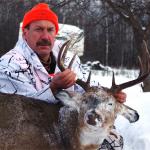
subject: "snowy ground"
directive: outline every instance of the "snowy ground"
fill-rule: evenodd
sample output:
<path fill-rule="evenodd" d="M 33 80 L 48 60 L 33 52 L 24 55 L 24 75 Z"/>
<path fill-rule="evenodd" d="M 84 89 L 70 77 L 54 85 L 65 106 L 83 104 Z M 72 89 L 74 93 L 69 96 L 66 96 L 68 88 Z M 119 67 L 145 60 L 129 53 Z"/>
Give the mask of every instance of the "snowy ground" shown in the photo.
<path fill-rule="evenodd" d="M 139 84 L 124 90 L 125 93 L 127 93 L 127 100 L 125 104 L 138 111 L 140 117 L 139 121 L 135 122 L 136 123 L 131 124 L 124 118 L 122 116 L 118 116 L 116 120 L 116 125 L 117 129 L 121 134 L 124 138 L 124 144 L 125 142 L 124 150 L 150 150 L 150 92 L 143 93 Z M 122 83 L 136 78 L 138 73 L 137 71 L 131 71 L 123 70 L 125 71 L 118 72 L 116 78 L 116 84 Z M 111 75 L 107 74 L 106 73 L 103 77 L 99 71 L 97 73 L 97 71 L 93 73 L 92 77 L 100 82 L 102 86 L 110 87 L 112 78 Z M 123 73 L 124 73 L 124 75 L 120 75 Z"/>

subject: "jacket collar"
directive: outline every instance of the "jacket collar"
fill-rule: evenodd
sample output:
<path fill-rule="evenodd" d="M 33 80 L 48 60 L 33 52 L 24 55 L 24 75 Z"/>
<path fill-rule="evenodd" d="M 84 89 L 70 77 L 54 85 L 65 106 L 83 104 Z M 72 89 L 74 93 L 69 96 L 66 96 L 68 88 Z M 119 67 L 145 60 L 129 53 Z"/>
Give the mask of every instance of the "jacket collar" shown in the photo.
<path fill-rule="evenodd" d="M 40 61 L 37 55 L 29 46 L 26 41 L 22 38 L 20 38 L 16 44 L 15 48 L 14 49 L 25 57 L 28 62 L 33 65 L 36 69 L 40 70 L 45 73 L 48 74 L 46 70 Z"/>

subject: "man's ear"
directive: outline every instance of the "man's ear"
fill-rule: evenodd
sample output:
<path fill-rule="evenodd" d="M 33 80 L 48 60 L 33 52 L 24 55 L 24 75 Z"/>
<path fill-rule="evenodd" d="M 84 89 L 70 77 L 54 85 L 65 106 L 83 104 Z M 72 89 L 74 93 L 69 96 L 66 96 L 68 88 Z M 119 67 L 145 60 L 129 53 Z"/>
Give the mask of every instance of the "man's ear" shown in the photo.
<path fill-rule="evenodd" d="M 24 28 L 22 30 L 22 37 L 25 39 L 27 32 L 28 29 Z"/>
<path fill-rule="evenodd" d="M 26 26 L 27 27 L 22 28 L 22 38 L 23 36 L 24 40 L 27 35 L 30 28 L 30 24 Z"/>

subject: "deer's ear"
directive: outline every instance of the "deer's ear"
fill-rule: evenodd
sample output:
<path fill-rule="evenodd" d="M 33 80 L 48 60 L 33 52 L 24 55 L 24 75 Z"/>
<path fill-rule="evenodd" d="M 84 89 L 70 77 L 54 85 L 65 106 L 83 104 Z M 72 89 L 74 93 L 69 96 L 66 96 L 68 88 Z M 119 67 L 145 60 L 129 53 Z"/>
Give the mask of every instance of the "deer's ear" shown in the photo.
<path fill-rule="evenodd" d="M 74 107 L 72 108 L 78 109 L 77 103 L 76 102 L 73 98 L 71 94 L 67 91 L 66 90 L 62 90 L 58 92 L 57 92 L 56 96 L 55 94 L 56 99 L 60 100 L 65 106 Z"/>
<path fill-rule="evenodd" d="M 136 110 L 133 109 L 128 106 L 127 106 L 123 104 L 122 105 L 122 109 L 120 110 L 124 110 L 118 113 L 123 116 L 127 119 L 128 119 L 130 123 L 134 123 L 135 122 L 139 119 L 139 115 Z"/>

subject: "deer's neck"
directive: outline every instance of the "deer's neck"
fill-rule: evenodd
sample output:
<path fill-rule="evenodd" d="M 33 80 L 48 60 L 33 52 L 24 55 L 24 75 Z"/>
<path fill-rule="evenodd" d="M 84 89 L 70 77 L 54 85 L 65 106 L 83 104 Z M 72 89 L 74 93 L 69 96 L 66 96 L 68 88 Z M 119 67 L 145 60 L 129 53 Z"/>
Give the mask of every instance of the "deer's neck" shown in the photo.
<path fill-rule="evenodd" d="M 90 149 L 95 149 L 95 150 L 99 148 L 99 147 L 102 143 L 104 139 L 105 139 L 107 135 L 106 131 L 103 130 L 105 129 L 96 129 L 94 130 L 90 128 L 86 127 L 82 128 L 82 129 L 80 133 L 80 142 L 83 148 L 84 147 L 93 147 Z"/>

